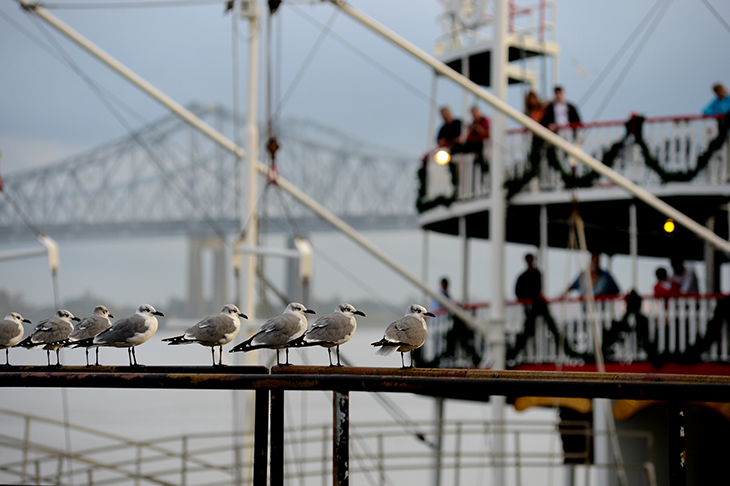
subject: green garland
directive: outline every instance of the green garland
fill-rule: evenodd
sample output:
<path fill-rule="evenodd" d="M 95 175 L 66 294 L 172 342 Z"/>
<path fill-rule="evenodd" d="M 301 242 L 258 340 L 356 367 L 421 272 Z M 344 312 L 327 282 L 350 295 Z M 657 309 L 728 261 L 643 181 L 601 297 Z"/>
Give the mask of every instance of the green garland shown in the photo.
<path fill-rule="evenodd" d="M 426 200 L 427 192 L 427 158 L 423 158 L 421 166 L 418 171 L 419 187 L 416 203 L 417 212 L 421 213 L 439 206 L 444 206 L 448 207 L 455 202 L 457 197 L 458 177 L 458 171 L 457 164 L 451 160 L 448 164 L 451 178 L 451 182 L 453 190 L 451 196 L 445 196 L 441 195 L 430 200 Z"/>
<path fill-rule="evenodd" d="M 649 339 L 649 319 L 641 313 L 642 298 L 633 290 L 626 298 L 627 310 L 622 319 L 613 321 L 611 328 L 603 330 L 602 350 L 606 361 L 621 359 L 615 355 L 614 344 L 623 340 L 632 332 L 636 332 L 638 348 L 645 351 L 648 360 L 657 369 L 668 362 L 686 364 L 701 362 L 701 355 L 709 350 L 713 343 L 719 342 L 723 324 L 730 321 L 730 296 L 718 300 L 713 317 L 708 321 L 705 335 L 697 338 L 695 344 L 686 347 L 685 352 L 659 352 L 657 343 Z M 507 361 L 514 361 L 524 349 L 528 339 L 535 335 L 535 321 L 538 316 L 543 317 L 548 329 L 557 344 L 561 341 L 561 335 L 549 311 L 547 304 L 541 300 L 536 300 L 529 306 L 522 333 L 518 334 L 514 345 L 507 348 Z M 595 362 L 595 357 L 592 351 L 577 353 L 566 340 L 563 346 L 566 355 L 589 363 Z M 633 315 L 634 325 L 629 324 Z"/>
<path fill-rule="evenodd" d="M 643 125 L 645 118 L 641 116 L 632 116 L 625 124 L 626 134 L 603 153 L 602 163 L 608 167 L 613 167 L 615 160 L 622 152 L 629 138 L 633 136 L 634 142 L 639 146 L 646 165 L 659 175 L 663 183 L 670 182 L 687 182 L 692 180 L 708 165 L 711 158 L 723 145 L 727 139 L 727 133 L 730 128 L 730 117 L 720 118 L 718 134 L 709 144 L 706 151 L 697 157 L 697 162 L 694 168 L 687 171 L 666 171 L 651 153 L 643 136 Z M 449 206 L 455 202 L 458 182 L 458 168 L 454 162 L 449 163 L 452 184 L 454 188 L 451 196 L 439 196 L 431 200 L 426 201 L 427 184 L 426 159 L 418 172 L 419 186 L 418 198 L 416 204 L 417 210 L 421 213 L 440 205 Z M 556 148 L 550 144 L 544 151 L 549 166 L 559 173 L 566 187 L 591 187 L 601 175 L 592 170 L 579 177 L 573 176 L 572 171 L 564 168 L 558 159 Z M 542 144 L 537 144 L 532 147 L 527 160 L 527 170 L 521 175 L 507 180 L 504 185 L 509 199 L 522 190 L 527 183 L 538 175 L 543 149 Z M 484 165 L 481 170 L 488 171 L 488 164 Z"/>
<path fill-rule="evenodd" d="M 650 151 L 643 137 L 643 117 L 633 117 L 628 123 L 633 122 L 635 126 L 634 128 L 635 142 L 640 148 L 646 165 L 659 175 L 663 183 L 672 182 L 688 182 L 692 180 L 708 165 L 711 158 L 722 146 L 726 141 L 729 124 L 728 117 L 724 117 L 718 120 L 718 134 L 709 144 L 706 151 L 697 157 L 697 162 L 694 168 L 686 171 L 666 171 L 661 165 L 657 159 L 651 155 Z"/>

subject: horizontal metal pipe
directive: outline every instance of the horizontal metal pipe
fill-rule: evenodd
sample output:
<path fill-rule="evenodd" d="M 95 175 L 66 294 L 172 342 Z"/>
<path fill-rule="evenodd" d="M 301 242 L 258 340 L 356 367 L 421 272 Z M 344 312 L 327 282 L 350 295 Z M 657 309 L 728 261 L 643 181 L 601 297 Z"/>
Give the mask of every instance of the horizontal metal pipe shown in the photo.
<path fill-rule="evenodd" d="M 730 402 L 730 377 L 725 376 L 549 372 L 525 371 L 451 370 L 407 370 L 378 368 L 364 374 L 361 368 L 342 373 L 305 373 L 293 372 L 271 375 L 228 373 L 228 368 L 209 373 L 186 372 L 154 373 L 136 367 L 117 372 L 96 371 L 74 372 L 47 368 L 36 372 L 9 370 L 0 371 L 0 387 L 75 387 L 120 388 L 311 390 L 336 390 L 356 392 L 380 392 L 411 393 L 460 399 L 486 401 L 491 395 L 510 396 L 539 396 L 593 398 L 670 400 L 692 398 L 693 401 Z"/>

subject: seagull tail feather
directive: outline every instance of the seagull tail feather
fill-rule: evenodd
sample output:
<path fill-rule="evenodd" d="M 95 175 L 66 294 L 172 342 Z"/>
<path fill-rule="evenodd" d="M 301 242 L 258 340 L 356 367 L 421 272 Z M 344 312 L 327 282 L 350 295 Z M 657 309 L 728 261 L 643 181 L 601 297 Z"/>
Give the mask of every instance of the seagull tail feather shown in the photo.
<path fill-rule="evenodd" d="M 161 341 L 166 342 L 168 342 L 168 345 L 176 345 L 187 344 L 192 342 L 194 341 L 186 339 L 184 335 L 179 335 L 181 336 L 176 336 L 162 339 Z"/>

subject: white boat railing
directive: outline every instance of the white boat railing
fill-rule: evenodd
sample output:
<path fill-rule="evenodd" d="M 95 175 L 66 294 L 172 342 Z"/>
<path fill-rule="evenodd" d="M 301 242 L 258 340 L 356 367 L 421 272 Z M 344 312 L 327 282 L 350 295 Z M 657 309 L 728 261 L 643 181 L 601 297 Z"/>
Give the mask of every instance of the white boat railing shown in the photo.
<path fill-rule="evenodd" d="M 597 319 L 599 327 L 603 329 L 604 354 L 607 362 L 623 362 L 648 361 L 656 364 L 671 363 L 730 362 L 730 334 L 724 306 L 718 309 L 718 302 L 727 297 L 720 294 L 693 294 L 667 298 L 644 297 L 637 313 L 627 312 L 627 300 L 621 296 L 599 298 L 597 302 Z M 505 323 L 508 358 L 511 365 L 526 363 L 575 363 L 593 360 L 593 346 L 594 334 L 582 299 L 563 299 L 547 303 L 551 323 L 545 314 L 540 313 L 533 319 L 528 319 L 531 306 L 512 301 L 506 306 Z M 423 363 L 443 367 L 470 367 L 485 359 L 489 362 L 489 351 L 485 341 L 443 311 L 436 310 L 437 317 L 429 321 L 429 337 L 421 352 Z M 479 321 L 489 322 L 489 306 L 486 302 L 467 306 Z M 477 359 L 471 359 L 472 348 L 477 352 Z"/>
<path fill-rule="evenodd" d="M 697 165 L 698 157 L 706 152 L 710 143 L 718 136 L 718 122 L 715 117 L 696 115 L 657 117 L 643 119 L 642 139 L 651 155 L 664 172 L 691 172 Z M 605 162 L 604 156 L 614 144 L 625 138 L 626 142 L 613 163 L 613 169 L 642 187 L 656 187 L 663 183 L 659 174 L 646 163 L 643 153 L 634 135 L 627 136 L 627 120 L 582 123 L 578 126 L 563 127 L 558 132 L 561 136 L 579 144 L 585 152 Z M 495 142 L 501 144 L 505 154 L 505 175 L 507 181 L 520 179 L 531 170 L 530 153 L 533 146 L 533 134 L 525 129 L 510 129 L 503 142 L 491 141 L 485 145 L 485 158 L 490 161 Z M 457 167 L 458 181 L 455 200 L 466 200 L 488 196 L 490 192 L 489 173 L 474 162 L 474 154 L 454 154 L 452 161 Z M 730 178 L 730 146 L 726 140 L 722 147 L 714 152 L 706 166 L 688 183 L 714 186 L 727 183 Z M 451 171 L 448 166 L 439 166 L 433 161 L 433 157 L 426 156 L 425 200 L 431 201 L 438 196 L 454 199 Z M 538 164 L 538 175 L 521 190 L 531 192 L 552 191 L 566 188 L 562 174 L 548 163 L 547 151 L 543 149 Z M 558 161 L 566 173 L 570 172 L 570 162 L 559 149 L 556 153 Z M 613 187 L 612 183 L 602 176 L 592 182 L 592 187 Z M 579 163 L 576 167 L 576 176 L 580 177 L 588 173 L 590 169 Z"/>

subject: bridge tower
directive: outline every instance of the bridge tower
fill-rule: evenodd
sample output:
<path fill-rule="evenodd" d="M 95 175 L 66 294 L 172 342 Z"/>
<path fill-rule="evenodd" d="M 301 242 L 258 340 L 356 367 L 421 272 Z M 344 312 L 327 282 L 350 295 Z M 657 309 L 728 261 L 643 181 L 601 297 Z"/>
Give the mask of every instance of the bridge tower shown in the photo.
<path fill-rule="evenodd" d="M 227 249 L 220 237 L 196 234 L 191 234 L 187 236 L 188 242 L 187 314 L 193 316 L 201 316 L 211 313 L 217 313 L 228 301 L 227 271 L 230 267 L 227 263 Z M 204 296 L 204 257 L 206 250 L 212 254 L 212 266 L 210 274 L 212 278 L 212 292 L 210 302 L 210 308 L 207 308 Z"/>

